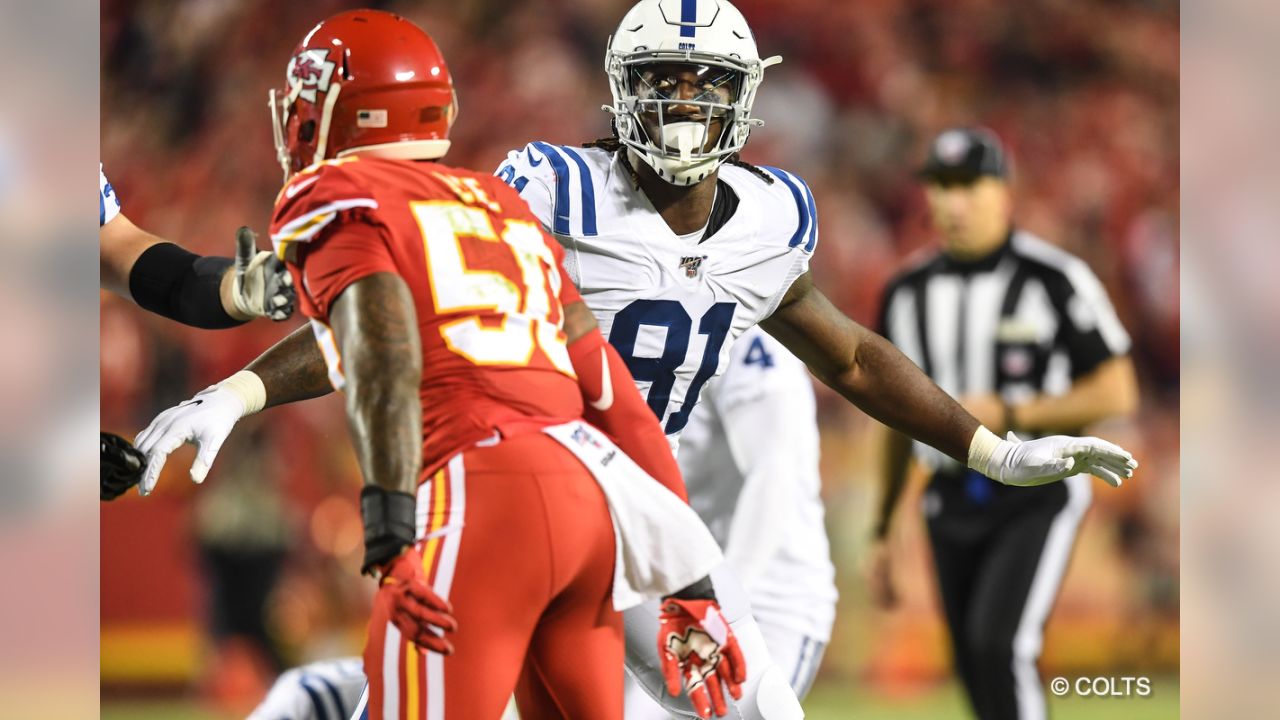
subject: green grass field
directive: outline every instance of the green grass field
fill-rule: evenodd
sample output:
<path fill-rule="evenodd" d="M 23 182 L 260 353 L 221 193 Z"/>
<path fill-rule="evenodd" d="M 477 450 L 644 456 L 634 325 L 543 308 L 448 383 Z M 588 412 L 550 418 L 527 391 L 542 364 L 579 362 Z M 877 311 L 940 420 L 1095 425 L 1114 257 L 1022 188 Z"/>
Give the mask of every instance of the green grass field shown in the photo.
<path fill-rule="evenodd" d="M 958 686 L 948 684 L 903 698 L 890 698 L 855 687 L 840 687 L 828 684 L 817 686 L 804 703 L 808 720 L 949 720 L 968 720 L 969 716 Z M 1177 677 L 1154 677 L 1151 696 L 1144 698 L 1050 698 L 1052 720 L 1167 720 L 1179 717 L 1179 689 Z M 101 720 L 231 720 L 226 716 L 203 711 L 193 703 L 170 702 L 103 702 Z"/>

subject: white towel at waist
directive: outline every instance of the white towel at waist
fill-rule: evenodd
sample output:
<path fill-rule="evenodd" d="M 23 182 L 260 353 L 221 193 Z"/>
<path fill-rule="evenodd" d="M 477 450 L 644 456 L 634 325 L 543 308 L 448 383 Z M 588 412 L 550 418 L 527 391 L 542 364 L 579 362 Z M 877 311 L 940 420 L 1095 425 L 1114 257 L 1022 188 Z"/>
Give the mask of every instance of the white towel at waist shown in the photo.
<path fill-rule="evenodd" d="M 614 529 L 616 553 L 612 599 L 615 610 L 621 611 L 680 590 L 705 577 L 723 558 L 720 548 L 699 517 L 687 504 L 640 468 L 601 431 L 582 421 L 575 421 L 542 430 L 579 458 L 595 477 L 607 500 Z"/>

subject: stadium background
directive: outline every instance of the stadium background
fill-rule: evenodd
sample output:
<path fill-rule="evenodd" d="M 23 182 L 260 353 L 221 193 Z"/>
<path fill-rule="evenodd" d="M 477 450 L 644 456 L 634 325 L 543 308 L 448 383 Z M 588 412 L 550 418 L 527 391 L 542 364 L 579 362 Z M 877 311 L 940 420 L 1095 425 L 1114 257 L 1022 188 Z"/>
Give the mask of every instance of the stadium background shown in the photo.
<path fill-rule="evenodd" d="M 757 35 L 762 55 L 782 54 L 785 63 L 768 71 L 755 110 L 768 124 L 754 133 L 744 157 L 805 176 L 817 199 L 822 237 L 812 268 L 818 283 L 846 313 L 865 323 L 874 319 L 878 294 L 894 271 L 932 243 L 920 191 L 911 178 L 930 136 L 949 124 L 980 123 L 996 129 L 1014 154 L 1018 223 L 1087 259 L 1105 283 L 1134 340 L 1144 402 L 1136 419 L 1097 429 L 1134 450 L 1144 465 L 1120 492 L 1098 491 L 1048 630 L 1043 666 L 1046 677 L 1149 675 L 1155 678 L 1152 698 L 1055 701 L 1058 717 L 1166 717 L 1176 713 L 1178 656 L 1178 8 L 1170 0 L 1040 0 L 1007 4 L 989 0 L 744 0 L 738 3 Z M 104 717 L 238 717 L 259 698 L 278 666 L 358 651 L 369 584 L 356 578 L 360 542 L 356 470 L 339 401 L 330 398 L 264 413 L 240 424 L 203 488 L 186 480 L 190 450 L 173 457 L 154 497 L 128 497 L 102 508 L 101 667 Z M 141 226 L 207 254 L 229 254 L 237 225 L 264 229 L 281 180 L 271 144 L 265 90 L 281 84 L 289 52 L 311 24 L 354 3 L 212 0 L 131 2 L 103 0 L 101 20 L 102 159 L 130 217 Z M 488 170 L 530 139 L 575 144 L 608 134 L 603 46 L 630 2 L 616 0 L 467 1 L 363 4 L 402 12 L 433 34 L 451 65 L 462 106 L 449 163 Z M 872 608 L 860 571 L 878 484 L 870 420 L 821 388 L 824 498 L 841 596 L 835 632 L 810 701 L 811 717 L 963 717 L 962 696 L 948 677 L 947 651 L 918 510 L 907 503 L 897 532 L 905 605 L 890 614 Z M 293 327 L 263 323 L 217 334 L 183 329 L 103 294 L 101 320 L 102 427 L 132 436 L 157 412 L 234 371 Z"/>

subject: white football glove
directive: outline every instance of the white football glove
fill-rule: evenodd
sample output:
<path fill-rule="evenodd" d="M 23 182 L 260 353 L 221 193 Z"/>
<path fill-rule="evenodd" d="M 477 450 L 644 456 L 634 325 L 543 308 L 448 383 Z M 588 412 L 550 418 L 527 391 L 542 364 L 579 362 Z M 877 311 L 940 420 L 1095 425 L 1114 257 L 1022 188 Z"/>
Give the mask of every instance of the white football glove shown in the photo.
<path fill-rule="evenodd" d="M 1131 454 L 1115 444 L 1093 437 L 1050 436 L 1022 442 L 1011 431 L 1005 440 L 1000 439 L 984 427 L 980 427 L 971 442 L 969 460 L 970 467 L 1004 484 L 1027 487 L 1041 485 L 1061 480 L 1072 475 L 1086 473 L 1098 477 L 1114 487 L 1119 487 L 1124 480 L 1131 477 L 1138 464 Z"/>
<path fill-rule="evenodd" d="M 265 389 L 257 375 L 249 371 L 243 371 L 202 391 L 189 400 L 162 412 L 135 439 L 135 446 L 147 456 L 147 465 L 138 486 L 140 495 L 149 495 L 154 489 L 168 456 L 186 441 L 197 445 L 197 455 L 190 470 L 191 479 L 198 484 L 203 482 L 216 455 L 236 424 L 241 418 L 259 411 L 265 405 Z"/>
<path fill-rule="evenodd" d="M 234 271 L 232 300 L 238 313 L 250 317 L 268 317 L 276 321 L 287 319 L 293 313 L 296 296 L 291 275 L 282 261 L 269 251 L 257 251 L 255 234 L 247 227 L 241 227 L 237 232 L 237 242 Z"/>

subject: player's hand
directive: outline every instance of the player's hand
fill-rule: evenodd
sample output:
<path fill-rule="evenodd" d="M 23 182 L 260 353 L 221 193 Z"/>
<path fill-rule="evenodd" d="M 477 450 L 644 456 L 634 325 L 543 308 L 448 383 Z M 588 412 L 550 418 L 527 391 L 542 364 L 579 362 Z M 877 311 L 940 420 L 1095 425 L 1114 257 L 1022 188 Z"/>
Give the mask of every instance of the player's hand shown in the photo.
<path fill-rule="evenodd" d="M 257 251 L 256 236 L 249 227 L 241 227 L 237 232 L 237 238 L 232 299 L 237 313 L 245 318 L 268 317 L 276 321 L 287 319 L 293 312 L 296 298 L 292 277 L 284 263 L 269 251 Z"/>
<path fill-rule="evenodd" d="M 193 442 L 199 450 L 190 470 L 191 479 L 198 484 L 203 482 L 220 448 L 246 410 L 245 403 L 241 396 L 221 383 L 205 389 L 190 399 L 161 413 L 136 438 L 137 448 L 147 456 L 146 468 L 139 486 L 139 493 L 144 497 L 153 491 L 169 454 L 186 442 Z"/>
<path fill-rule="evenodd" d="M 124 438 L 111 433 L 101 432 L 100 447 L 100 500 L 111 501 L 139 482 L 143 476 L 143 468 L 146 462 L 145 456 Z"/>
<path fill-rule="evenodd" d="M 435 594 L 427 582 L 422 556 L 416 546 L 409 546 L 383 568 L 374 602 L 374 621 L 390 619 L 405 637 L 423 649 L 448 655 L 453 653 L 453 645 L 443 634 L 457 630 L 457 623 L 452 614 L 452 607 L 449 602 Z"/>
<path fill-rule="evenodd" d="M 1131 477 L 1138 464 L 1129 452 L 1112 443 L 1093 437 L 1050 436 L 1022 442 L 1011 432 L 992 455 L 987 476 L 1007 485 L 1036 486 L 1053 482 L 1081 473 L 1094 475 L 1114 487 L 1119 487 L 1124 480 Z"/>
<path fill-rule="evenodd" d="M 867 581 L 873 601 L 880 609 L 888 610 L 896 608 L 899 602 L 899 597 L 893 573 L 892 552 L 889 539 L 875 539 L 870 549 L 866 567 Z"/>
<path fill-rule="evenodd" d="M 726 688 L 735 700 L 742 697 L 741 684 L 746 680 L 746 664 L 736 639 L 715 600 L 666 598 L 663 602 L 659 619 L 659 653 L 668 693 L 678 698 L 683 687 L 700 718 L 727 716 L 728 711 L 724 693 Z"/>

